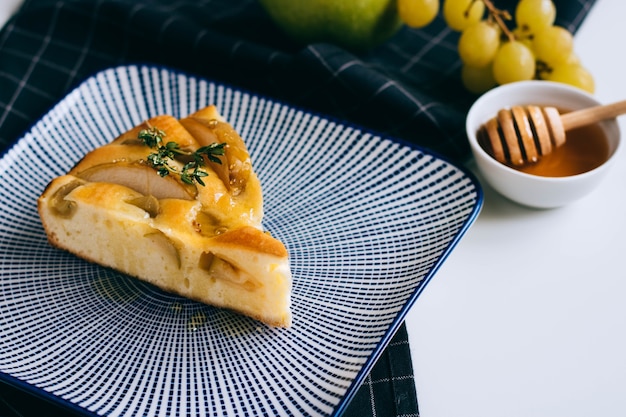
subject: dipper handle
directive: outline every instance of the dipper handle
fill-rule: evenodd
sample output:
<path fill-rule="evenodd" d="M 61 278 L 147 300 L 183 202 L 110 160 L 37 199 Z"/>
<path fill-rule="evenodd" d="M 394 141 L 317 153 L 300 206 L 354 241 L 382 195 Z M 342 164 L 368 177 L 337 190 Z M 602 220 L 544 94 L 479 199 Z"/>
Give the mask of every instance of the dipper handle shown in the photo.
<path fill-rule="evenodd" d="M 584 126 L 604 120 L 613 118 L 626 113 L 626 100 L 621 101 L 605 105 L 596 106 L 563 114 L 561 117 L 563 128 L 566 131 L 579 127 Z"/>

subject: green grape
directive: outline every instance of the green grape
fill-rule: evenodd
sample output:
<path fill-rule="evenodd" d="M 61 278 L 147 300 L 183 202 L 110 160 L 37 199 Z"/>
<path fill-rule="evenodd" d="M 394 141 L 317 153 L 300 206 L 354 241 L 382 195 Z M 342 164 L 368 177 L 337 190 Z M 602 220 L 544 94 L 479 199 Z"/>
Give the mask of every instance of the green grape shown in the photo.
<path fill-rule="evenodd" d="M 532 50 L 532 40 L 533 36 L 531 34 L 524 31 L 520 28 L 515 28 L 512 32 L 514 36 L 515 40 L 516 40 L 523 43 Z"/>
<path fill-rule="evenodd" d="M 518 41 L 510 41 L 503 44 L 495 55 L 493 65 L 493 74 L 495 79 L 498 84 L 505 84 L 513 82 L 533 79 L 535 75 L 535 57 L 530 49 L 525 45 Z"/>
<path fill-rule="evenodd" d="M 465 65 L 479 68 L 486 66 L 492 62 L 500 43 L 500 33 L 497 26 L 486 21 L 481 21 L 470 26 L 461 33 L 458 44 L 458 51 L 461 59 Z"/>
<path fill-rule="evenodd" d="M 593 94 L 595 90 L 595 84 L 594 79 L 590 72 L 579 64 L 573 63 L 556 66 L 546 75 L 545 79 L 551 81 L 559 82 L 574 86 Z"/>
<path fill-rule="evenodd" d="M 573 37 L 571 33 L 564 28 L 557 26 L 549 26 L 538 31 L 533 38 L 532 47 L 534 53 L 537 59 L 546 63 L 552 67 L 556 66 L 570 58 L 573 52 Z"/>
<path fill-rule="evenodd" d="M 517 26 L 521 31 L 529 33 L 535 33 L 541 29 L 547 27 L 552 26 L 555 20 L 556 14 L 556 9 L 554 3 L 550 0 L 520 0 L 515 11 L 515 19 Z"/>
<path fill-rule="evenodd" d="M 479 22 L 482 18 L 484 14 L 485 6 L 481 0 L 443 0 L 443 16 L 446 23 L 450 28 L 456 31 L 462 31 L 471 25 Z"/>
<path fill-rule="evenodd" d="M 421 28 L 426 26 L 432 22 L 438 14 L 440 5 L 438 0 L 397 0 L 397 7 L 399 18 L 408 26 L 414 28 Z"/>
<path fill-rule="evenodd" d="M 572 52 L 570 55 L 562 64 L 573 64 L 580 65 L 581 63 L 579 58 L 576 53 L 572 51 Z"/>
<path fill-rule="evenodd" d="M 461 79 L 465 88 L 472 93 L 479 94 L 486 92 L 497 84 L 493 75 L 492 64 L 481 68 L 470 67 L 466 65 L 463 65 L 461 71 Z"/>

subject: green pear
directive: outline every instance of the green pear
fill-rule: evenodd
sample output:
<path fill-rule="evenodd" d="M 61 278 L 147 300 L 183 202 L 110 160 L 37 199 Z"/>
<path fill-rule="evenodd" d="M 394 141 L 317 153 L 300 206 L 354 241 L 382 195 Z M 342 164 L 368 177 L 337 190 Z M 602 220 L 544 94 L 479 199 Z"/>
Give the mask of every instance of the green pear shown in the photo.
<path fill-rule="evenodd" d="M 396 0 L 259 0 L 274 22 L 291 38 L 298 43 L 329 42 L 356 52 L 362 52 L 380 44 L 396 33 L 402 24 L 397 12 Z"/>

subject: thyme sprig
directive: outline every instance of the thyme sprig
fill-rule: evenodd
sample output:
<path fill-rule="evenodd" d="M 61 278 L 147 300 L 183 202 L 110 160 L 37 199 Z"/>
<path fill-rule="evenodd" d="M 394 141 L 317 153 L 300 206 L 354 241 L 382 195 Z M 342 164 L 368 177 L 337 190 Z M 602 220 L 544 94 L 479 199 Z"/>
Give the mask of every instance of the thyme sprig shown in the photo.
<path fill-rule="evenodd" d="M 222 163 L 221 159 L 217 157 L 225 154 L 225 149 L 226 143 L 215 143 L 205 146 L 199 148 L 193 152 L 181 149 L 179 144 L 173 141 L 165 142 L 164 139 L 167 133 L 155 127 L 151 127 L 139 131 L 138 138 L 145 145 L 156 150 L 147 156 L 147 163 L 156 170 L 161 177 L 165 177 L 171 173 L 180 175 L 181 180 L 187 184 L 192 184 L 196 182 L 204 187 L 205 185 L 202 178 L 209 175 L 202 167 L 205 166 L 205 155 L 209 161 L 220 164 Z M 185 163 L 180 172 L 176 167 L 171 165 L 170 162 L 177 158 L 191 158 L 191 160 Z"/>

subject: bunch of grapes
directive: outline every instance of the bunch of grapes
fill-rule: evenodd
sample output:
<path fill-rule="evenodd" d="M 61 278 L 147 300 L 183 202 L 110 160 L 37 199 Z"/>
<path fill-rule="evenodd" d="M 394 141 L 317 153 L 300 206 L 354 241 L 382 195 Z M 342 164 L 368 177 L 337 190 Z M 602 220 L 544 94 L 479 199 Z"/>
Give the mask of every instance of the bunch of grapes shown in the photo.
<path fill-rule="evenodd" d="M 463 84 L 471 92 L 482 93 L 497 85 L 532 79 L 540 79 L 560 82 L 575 86 L 592 93 L 595 87 L 592 75 L 583 67 L 574 51 L 573 36 L 567 29 L 555 25 L 556 9 L 552 0 L 520 0 L 517 5 L 513 17 L 508 11 L 497 9 L 491 0 L 443 0 L 441 11 L 446 24 L 452 29 L 460 33 L 458 44 L 458 53 L 463 64 L 461 74 Z M 440 11 L 440 0 L 397 0 L 399 16 L 409 26 L 415 28 L 424 27 L 434 20 Z"/>

